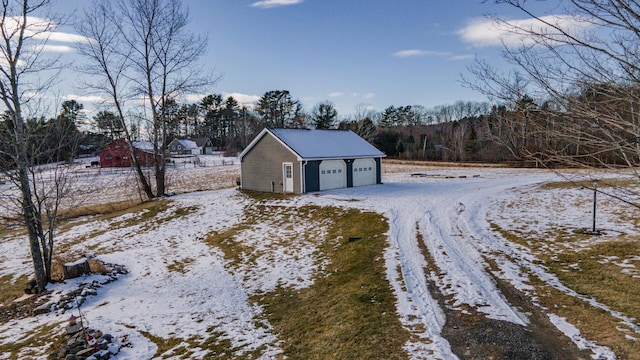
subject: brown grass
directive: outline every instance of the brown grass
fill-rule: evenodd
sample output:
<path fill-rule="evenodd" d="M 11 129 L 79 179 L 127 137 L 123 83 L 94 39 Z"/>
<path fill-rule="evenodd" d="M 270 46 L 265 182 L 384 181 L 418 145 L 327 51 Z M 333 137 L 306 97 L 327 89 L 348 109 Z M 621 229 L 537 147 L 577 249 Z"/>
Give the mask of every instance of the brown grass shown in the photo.
<path fill-rule="evenodd" d="M 628 261 L 640 255 L 640 241 L 624 241 L 622 242 L 610 242 L 594 244 L 591 248 L 576 253 L 570 252 L 557 254 L 557 260 L 547 263 L 551 271 L 558 276 L 562 282 L 581 294 L 585 294 L 633 318 L 640 318 L 640 292 L 636 291 L 640 288 L 640 272 L 638 268 L 640 261 L 636 260 L 630 263 L 636 266 L 634 274 L 622 272 L 623 268 L 616 264 L 626 260 Z M 574 265 L 578 268 L 573 271 L 567 265 Z M 606 260 L 611 257 L 616 257 L 617 260 Z"/>
<path fill-rule="evenodd" d="M 435 167 L 460 168 L 472 167 L 493 168 L 505 168 L 509 166 L 503 164 L 489 163 L 467 163 L 445 162 L 431 161 L 409 160 L 389 159 L 387 158 L 382 160 L 382 165 L 395 165 L 412 166 Z"/>
<path fill-rule="evenodd" d="M 277 193 L 263 192 L 247 190 L 242 189 L 240 192 L 253 200 L 257 202 L 271 201 L 280 200 L 285 200 L 293 198 L 300 195 L 288 193 Z"/>
<path fill-rule="evenodd" d="M 158 337 L 147 331 L 137 330 L 157 346 L 158 350 L 154 358 L 158 358 L 165 359 L 169 358 L 192 359 L 194 352 L 192 349 L 207 350 L 208 352 L 204 359 L 238 359 L 234 352 L 240 349 L 234 349 L 229 340 L 223 338 L 224 334 L 216 331 L 215 328 L 209 328 L 204 336 L 197 336 L 186 339 L 180 338 L 178 333 L 173 337 Z M 245 354 L 244 358 L 250 359 L 259 357 L 261 348 Z"/>
<path fill-rule="evenodd" d="M 24 290 L 26 289 L 27 284 L 29 280 L 27 276 L 25 275 L 16 278 L 12 275 L 5 275 L 0 277 L 0 289 L 3 289 L 0 292 L 0 305 L 7 305 L 14 300 L 19 298 L 25 294 Z"/>
<path fill-rule="evenodd" d="M 137 329 L 141 334 L 155 344 L 158 348 L 156 354 L 164 358 L 166 357 L 163 354 L 170 352 L 166 356 L 187 355 L 191 354 L 183 347 L 179 347 L 185 340 L 181 338 L 177 337 L 159 337 L 154 335 L 149 332 Z"/>
<path fill-rule="evenodd" d="M 547 308 L 558 316 L 566 318 L 568 322 L 580 329 L 582 336 L 587 339 L 595 341 L 600 345 L 606 346 L 612 349 L 620 359 L 638 359 L 640 355 L 640 344 L 632 340 L 626 339 L 623 333 L 619 330 L 620 326 L 618 320 L 602 310 L 593 307 L 584 301 L 559 291 L 543 282 L 534 275 L 530 275 L 531 284 L 536 287 L 536 291 L 537 301 L 543 306 Z"/>
<path fill-rule="evenodd" d="M 267 308 L 268 319 L 275 329 L 285 340 L 283 347 L 286 356 L 294 358 L 317 359 L 336 358 L 364 358 L 371 359 L 383 357 L 387 359 L 407 358 L 401 346 L 408 340 L 408 333 L 401 327 L 395 309 L 395 300 L 386 281 L 382 252 L 386 244 L 384 233 L 388 230 L 386 222 L 379 214 L 363 213 L 353 210 L 337 215 L 337 209 L 323 209 L 333 214 L 336 222 L 329 231 L 328 239 L 342 239 L 338 245 L 326 241 L 323 251 L 331 260 L 325 276 L 318 278 L 313 286 L 297 291 L 281 288 L 272 294 L 266 294 L 260 298 Z M 349 237 L 356 237 L 360 239 L 348 243 Z"/>
<path fill-rule="evenodd" d="M 186 258 L 180 261 L 175 261 L 168 265 L 167 266 L 168 271 L 177 272 L 182 274 L 186 274 L 188 266 L 194 262 L 194 259 L 188 258 Z"/>
<path fill-rule="evenodd" d="M 557 189 L 580 188 L 592 188 L 594 183 L 590 180 L 581 180 L 579 181 L 563 181 L 551 182 L 541 185 L 541 188 L 546 190 L 549 189 Z M 625 188 L 632 187 L 640 185 L 640 182 L 636 179 L 607 178 L 599 181 L 597 186 L 601 189 L 606 189 L 616 187 L 621 187 Z"/>
<path fill-rule="evenodd" d="M 38 327 L 32 332 L 25 334 L 20 338 L 5 344 L 0 344 L 0 354 L 7 355 L 9 356 L 2 359 L 15 360 L 19 360 L 27 358 L 35 359 L 36 358 L 41 358 L 41 355 L 36 352 L 34 348 L 45 347 L 49 347 L 49 350 L 53 351 L 53 347 L 56 342 L 51 334 L 55 334 L 62 322 L 54 322 L 54 323 L 42 325 Z"/>
<path fill-rule="evenodd" d="M 275 214 L 282 219 L 290 217 L 302 219 L 316 225 L 308 228 L 326 227 L 326 237 L 321 241 L 318 256 L 327 259 L 329 264 L 323 273 L 318 274 L 313 285 L 299 290 L 281 287 L 270 293 L 253 295 L 252 300 L 265 308 L 265 316 L 283 342 L 280 346 L 284 351 L 284 357 L 306 359 L 368 359 L 383 358 L 388 359 L 407 358 L 402 347 L 409 338 L 408 332 L 402 328 L 395 309 L 395 298 L 386 279 L 383 252 L 387 245 L 385 232 L 389 229 L 386 221 L 380 214 L 328 207 L 307 206 L 296 208 L 285 206 L 259 204 L 246 210 L 245 220 L 237 227 L 210 236 L 206 241 L 222 250 L 232 266 L 237 266 L 243 261 L 252 261 L 251 249 L 239 242 L 235 242 L 234 238 L 245 229 L 261 222 Z M 299 235 L 294 241 L 308 241 L 318 236 L 313 233 Z"/>
<path fill-rule="evenodd" d="M 111 214 L 129 209 L 138 205 L 142 202 L 138 200 L 123 200 L 123 201 L 101 204 L 89 205 L 85 206 L 81 206 L 61 213 L 65 218 L 76 218 L 84 216 L 102 215 Z"/>
<path fill-rule="evenodd" d="M 523 232 L 506 231 L 493 223 L 492 228 L 510 241 L 529 247 L 544 266 L 566 286 L 587 298 L 592 298 L 614 310 L 622 313 L 631 318 L 640 318 L 640 294 L 637 290 L 640 286 L 640 261 L 629 262 L 636 266 L 636 271 L 631 273 L 622 272 L 624 268 L 614 264 L 633 259 L 640 255 L 640 239 L 614 238 L 605 242 L 594 242 L 587 248 L 574 248 L 560 245 L 589 240 L 589 236 L 575 232 L 558 231 L 563 236 L 552 237 L 553 229 L 542 235 Z M 584 300 L 560 291 L 538 279 L 535 275 L 529 274 L 532 284 L 537 290 L 530 296 L 535 296 L 540 304 L 559 316 L 563 317 L 579 328 L 585 338 L 596 341 L 600 345 L 608 346 L 622 359 L 640 359 L 640 341 L 634 341 L 626 338 L 626 334 L 638 337 L 631 329 L 626 329 L 617 318 L 606 312 L 589 304 Z M 543 247 L 543 243 L 556 246 Z M 550 253 L 550 249 L 563 249 Z"/>

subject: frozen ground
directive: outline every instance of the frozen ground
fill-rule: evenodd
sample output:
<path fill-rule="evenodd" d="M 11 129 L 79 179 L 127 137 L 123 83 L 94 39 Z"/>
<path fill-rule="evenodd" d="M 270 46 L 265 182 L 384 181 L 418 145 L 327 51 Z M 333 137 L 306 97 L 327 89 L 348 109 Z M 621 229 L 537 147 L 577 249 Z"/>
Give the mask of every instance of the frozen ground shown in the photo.
<path fill-rule="evenodd" d="M 266 224 L 263 231 L 254 231 L 245 239 L 273 250 L 268 261 L 258 262 L 256 267 L 230 272 L 222 253 L 203 243 L 202 238 L 211 232 L 222 230 L 239 222 L 243 207 L 249 200 L 232 188 L 176 195 L 167 209 L 154 217 L 153 224 L 142 220 L 143 214 L 130 214 L 101 222 L 80 219 L 72 229 L 59 235 L 58 242 L 72 244 L 69 251 L 81 254 L 91 247 L 101 260 L 126 266 L 130 274 L 100 290 L 83 305 L 82 311 L 91 324 L 121 338 L 126 335 L 133 346 L 122 349 L 117 359 L 151 359 L 158 349 L 140 330 L 162 337 L 196 338 L 213 326 L 237 350 L 237 356 L 261 348 L 262 358 L 271 358 L 281 352 L 278 341 L 269 324 L 260 319 L 260 310 L 247 299 L 257 291 L 267 291 L 277 284 L 296 287 L 307 287 L 317 266 L 313 245 L 301 245 L 294 250 L 281 248 L 272 241 L 280 236 L 294 236 L 304 224 L 278 228 Z M 526 325 L 529 318 L 510 305 L 498 290 L 487 269 L 485 258 L 494 259 L 500 267 L 500 276 L 522 291 L 530 287 L 520 270 L 527 269 L 563 292 L 572 293 L 535 261 L 535 257 L 525 249 L 511 244 L 490 231 L 489 219 L 499 224 L 508 224 L 514 220 L 505 204 L 513 202 L 538 184 L 562 179 L 546 171 L 479 168 L 444 168 L 427 170 L 429 176 L 412 177 L 410 168 L 387 167 L 381 185 L 335 190 L 295 197 L 290 200 L 291 206 L 310 204 L 352 207 L 380 212 L 390 220 L 389 246 L 386 252 L 387 277 L 397 298 L 397 311 L 406 329 L 420 329 L 419 338 L 406 344 L 406 351 L 415 359 L 456 359 L 448 342 L 440 334 L 446 318 L 430 294 L 427 279 L 431 279 L 443 293 L 451 298 L 451 306 L 460 310 L 471 307 L 491 318 Z M 588 194 L 577 191 L 549 191 L 540 204 L 550 206 L 550 213 L 531 213 L 532 222 L 544 228 L 553 222 L 589 225 L 588 207 L 563 209 L 556 203 L 562 197 L 589 200 Z M 0 276 L 25 274 L 29 271 L 29 259 L 23 238 L 6 238 L 0 242 Z M 53 314 L 0 324 L 0 343 L 14 341 L 38 326 L 65 321 Z M 596 359 L 614 359 L 613 351 L 581 337 L 577 327 L 550 313 L 549 318 L 580 347 L 590 350 Z M 425 273 L 426 261 L 418 246 L 418 231 L 440 271 L 440 277 Z M 584 299 L 617 317 L 640 337 L 640 330 L 635 320 L 618 313 L 591 299 Z M 613 233 L 621 229 L 603 213 L 599 223 Z M 49 286 L 58 294 L 74 286 L 73 281 Z M 169 271 L 171 264 L 188 264 L 185 271 Z M 187 209 L 189 215 L 176 217 L 176 209 Z M 226 167 L 227 178 L 235 175 Z M 74 243 L 77 238 L 87 238 L 81 243 Z"/>

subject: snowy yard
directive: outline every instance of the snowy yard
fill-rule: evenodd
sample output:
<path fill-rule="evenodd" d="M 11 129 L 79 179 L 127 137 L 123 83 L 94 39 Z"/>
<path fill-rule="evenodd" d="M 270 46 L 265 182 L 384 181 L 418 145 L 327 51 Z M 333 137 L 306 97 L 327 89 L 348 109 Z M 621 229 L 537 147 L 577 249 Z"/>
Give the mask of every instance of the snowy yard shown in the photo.
<path fill-rule="evenodd" d="M 461 355 L 445 334 L 449 313 L 475 316 L 526 327 L 533 323 L 530 311 L 512 303 L 500 283 L 518 290 L 574 344 L 595 359 L 638 358 L 640 331 L 637 306 L 625 307 L 603 295 L 572 288 L 570 275 L 592 263 L 587 260 L 567 263 L 563 257 L 588 251 L 599 244 L 638 241 L 633 211 L 605 197 L 599 202 L 598 227 L 606 231 L 601 237 L 576 236 L 577 230 L 591 226 L 592 193 L 577 186 L 542 187 L 547 183 L 565 180 L 548 171 L 498 168 L 443 168 L 384 164 L 383 184 L 336 190 L 271 200 L 267 204 L 284 209 L 246 224 L 245 209 L 256 201 L 232 187 L 240 166 L 185 167 L 170 174 L 171 185 L 180 194 L 171 198 L 156 214 L 144 209 L 107 217 L 94 216 L 75 219 L 58 234 L 57 242 L 67 256 L 80 257 L 90 252 L 104 262 L 124 265 L 130 273 L 103 287 L 80 308 L 89 324 L 131 344 L 121 349 L 116 359 L 149 359 L 159 355 L 157 344 L 150 337 L 183 339 L 172 348 L 189 348 L 191 358 L 205 358 L 212 354 L 189 341 L 214 332 L 218 340 L 227 342 L 234 358 L 281 358 L 285 341 L 264 316 L 264 306 L 257 304 L 254 297 L 284 288 L 295 291 L 311 286 L 329 265 L 327 259 L 319 255 L 329 224 L 309 222 L 284 211 L 309 206 L 352 208 L 380 213 L 389 221 L 388 240 L 383 255 L 387 280 L 394 296 L 395 309 L 403 329 L 411 335 L 403 347 L 409 359 L 454 359 Z M 26 341 L 47 324 L 61 332 L 69 315 L 58 312 L 0 323 L 0 360 L 17 356 L 3 351 L 3 345 Z M 9 233 L 0 240 L 0 277 L 28 275 L 31 267 L 24 236 Z M 595 259 L 637 288 L 640 278 L 640 252 L 634 251 Z M 87 173 L 85 177 L 94 187 L 94 202 L 120 202 L 127 196 L 108 190 L 124 186 L 129 178 L 113 173 Z M 252 257 L 231 259 L 222 247 L 211 246 L 205 239 L 236 227 L 234 240 L 253 250 Z M 49 285 L 54 298 L 101 275 L 92 276 Z M 614 330 L 599 338 L 587 322 L 591 310 L 597 312 L 603 323 Z M 44 358 L 48 344 L 23 349 L 19 358 Z M 573 306 L 589 308 L 575 318 Z M 161 354 L 165 358 L 182 358 L 170 351 Z M 518 234 L 518 241 L 507 234 Z M 418 172 L 429 176 L 410 176 Z"/>

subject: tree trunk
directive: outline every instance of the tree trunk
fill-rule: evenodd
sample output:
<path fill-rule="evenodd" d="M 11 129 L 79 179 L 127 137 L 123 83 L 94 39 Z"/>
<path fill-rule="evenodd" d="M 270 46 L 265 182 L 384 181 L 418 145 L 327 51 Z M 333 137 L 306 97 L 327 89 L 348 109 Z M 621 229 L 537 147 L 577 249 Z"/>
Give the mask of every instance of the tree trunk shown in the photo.
<path fill-rule="evenodd" d="M 22 196 L 22 215 L 28 234 L 30 250 L 32 257 L 33 264 L 38 292 L 44 291 L 48 282 L 47 274 L 43 262 L 43 256 L 40 242 L 41 236 L 39 224 L 41 220 L 40 216 L 36 210 L 31 191 L 28 170 L 26 165 L 27 161 L 26 146 L 21 146 L 18 144 L 25 144 L 22 123 L 19 119 L 15 121 L 16 131 L 16 140 L 18 155 L 18 169 L 20 188 Z"/>
<path fill-rule="evenodd" d="M 149 183 L 142 170 L 133 145 L 132 136 L 130 131 L 126 124 L 123 111 L 118 98 L 114 96 L 114 100 L 118 114 L 118 119 L 121 123 L 121 126 L 125 134 L 125 136 L 129 146 L 130 155 L 133 160 L 133 165 L 137 175 L 138 180 L 142 187 L 143 191 L 147 197 L 148 201 L 154 198 L 153 192 Z M 115 89 L 115 86 L 112 87 Z"/>

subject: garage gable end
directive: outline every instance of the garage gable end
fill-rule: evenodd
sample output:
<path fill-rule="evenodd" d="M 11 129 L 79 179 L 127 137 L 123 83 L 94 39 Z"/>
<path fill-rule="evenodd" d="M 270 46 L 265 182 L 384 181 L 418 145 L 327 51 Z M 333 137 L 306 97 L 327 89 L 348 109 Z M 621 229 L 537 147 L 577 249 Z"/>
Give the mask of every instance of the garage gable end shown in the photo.
<path fill-rule="evenodd" d="M 267 134 L 253 143 L 252 147 L 245 149 L 241 158 L 241 187 L 247 190 L 271 192 L 290 192 L 299 193 L 303 192 L 301 177 L 300 164 L 297 155 L 271 135 Z M 285 170 L 285 164 L 289 165 Z"/>

